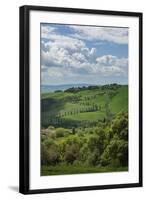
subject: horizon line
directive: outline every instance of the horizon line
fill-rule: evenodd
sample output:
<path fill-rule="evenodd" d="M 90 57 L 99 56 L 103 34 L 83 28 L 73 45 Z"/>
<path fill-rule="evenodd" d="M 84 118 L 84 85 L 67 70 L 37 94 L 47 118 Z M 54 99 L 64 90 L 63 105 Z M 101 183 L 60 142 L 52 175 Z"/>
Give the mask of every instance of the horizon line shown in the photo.
<path fill-rule="evenodd" d="M 53 85 L 45 84 L 40 84 L 40 86 L 55 86 L 68 85 L 85 85 L 83 84 L 88 85 L 96 86 L 99 85 L 97 86 L 108 85 L 114 84 L 123 85 L 128 85 L 128 83 L 118 83 L 114 82 L 112 83 L 98 84 L 84 83 L 75 83 L 61 84 L 51 84 Z"/>

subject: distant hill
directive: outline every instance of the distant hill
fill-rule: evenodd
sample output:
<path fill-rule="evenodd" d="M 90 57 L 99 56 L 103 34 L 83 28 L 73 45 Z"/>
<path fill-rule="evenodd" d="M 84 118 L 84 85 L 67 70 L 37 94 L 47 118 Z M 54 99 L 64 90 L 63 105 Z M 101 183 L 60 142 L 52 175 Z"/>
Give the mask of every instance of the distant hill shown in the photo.
<path fill-rule="evenodd" d="M 41 85 L 41 93 L 44 93 L 53 92 L 57 90 L 59 90 L 63 91 L 73 87 L 77 87 L 90 86 L 91 84 L 82 83 L 80 84 L 70 84 L 56 85 Z"/>

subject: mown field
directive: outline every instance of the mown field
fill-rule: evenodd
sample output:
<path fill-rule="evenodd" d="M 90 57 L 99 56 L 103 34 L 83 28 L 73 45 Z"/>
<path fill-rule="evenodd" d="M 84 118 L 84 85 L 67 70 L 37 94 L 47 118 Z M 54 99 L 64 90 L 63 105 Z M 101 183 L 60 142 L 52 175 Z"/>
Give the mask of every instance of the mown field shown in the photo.
<path fill-rule="evenodd" d="M 77 174 L 80 173 L 96 173 L 120 171 L 128 171 L 128 85 L 123 85 L 111 84 L 111 85 L 70 88 L 64 91 L 58 91 L 47 93 L 41 95 L 41 175 Z"/>

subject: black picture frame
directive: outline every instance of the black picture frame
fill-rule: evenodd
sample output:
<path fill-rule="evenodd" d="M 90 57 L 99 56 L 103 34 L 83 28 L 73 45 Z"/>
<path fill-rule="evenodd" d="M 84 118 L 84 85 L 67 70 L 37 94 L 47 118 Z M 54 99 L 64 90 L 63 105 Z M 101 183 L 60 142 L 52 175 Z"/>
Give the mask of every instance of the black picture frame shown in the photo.
<path fill-rule="evenodd" d="M 79 191 L 88 190 L 109 189 L 120 188 L 141 187 L 142 185 L 142 142 L 143 144 L 142 137 L 142 17 L 143 19 L 142 13 L 134 12 L 113 11 L 82 9 L 69 8 L 57 7 L 32 6 L 21 6 L 20 9 L 20 25 L 19 23 L 20 31 L 20 72 L 20 132 L 19 136 L 20 142 L 19 150 L 20 156 L 20 171 L 19 178 L 20 176 L 19 183 L 19 189 L 20 193 L 25 194 L 47 193 L 58 192 Z M 63 188 L 39 189 L 31 190 L 29 187 L 29 176 L 30 178 L 29 169 L 29 128 L 29 110 L 30 106 L 29 99 L 29 90 L 30 86 L 29 75 L 29 61 L 30 57 L 29 52 L 29 44 L 30 40 L 29 35 L 29 14 L 31 10 L 40 11 L 53 12 L 51 11 L 61 12 L 74 13 L 95 14 L 100 15 L 98 14 L 107 15 L 118 16 L 122 16 L 139 17 L 139 182 L 137 183 L 122 184 L 106 185 L 89 186 L 73 187 Z"/>

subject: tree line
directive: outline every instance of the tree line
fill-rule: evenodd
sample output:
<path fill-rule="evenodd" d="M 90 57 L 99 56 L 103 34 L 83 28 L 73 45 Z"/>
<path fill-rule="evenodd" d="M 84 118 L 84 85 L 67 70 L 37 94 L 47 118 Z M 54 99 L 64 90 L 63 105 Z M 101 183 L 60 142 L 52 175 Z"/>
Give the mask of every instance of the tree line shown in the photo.
<path fill-rule="evenodd" d="M 72 87 L 65 90 L 64 92 L 68 92 L 75 93 L 82 91 L 89 90 L 98 90 L 96 89 L 100 90 L 98 89 L 105 90 L 107 89 L 110 90 L 108 89 L 115 90 L 120 87 L 121 87 L 121 85 L 114 83 L 113 84 L 99 85 L 92 85 L 88 86 L 76 87 Z"/>

